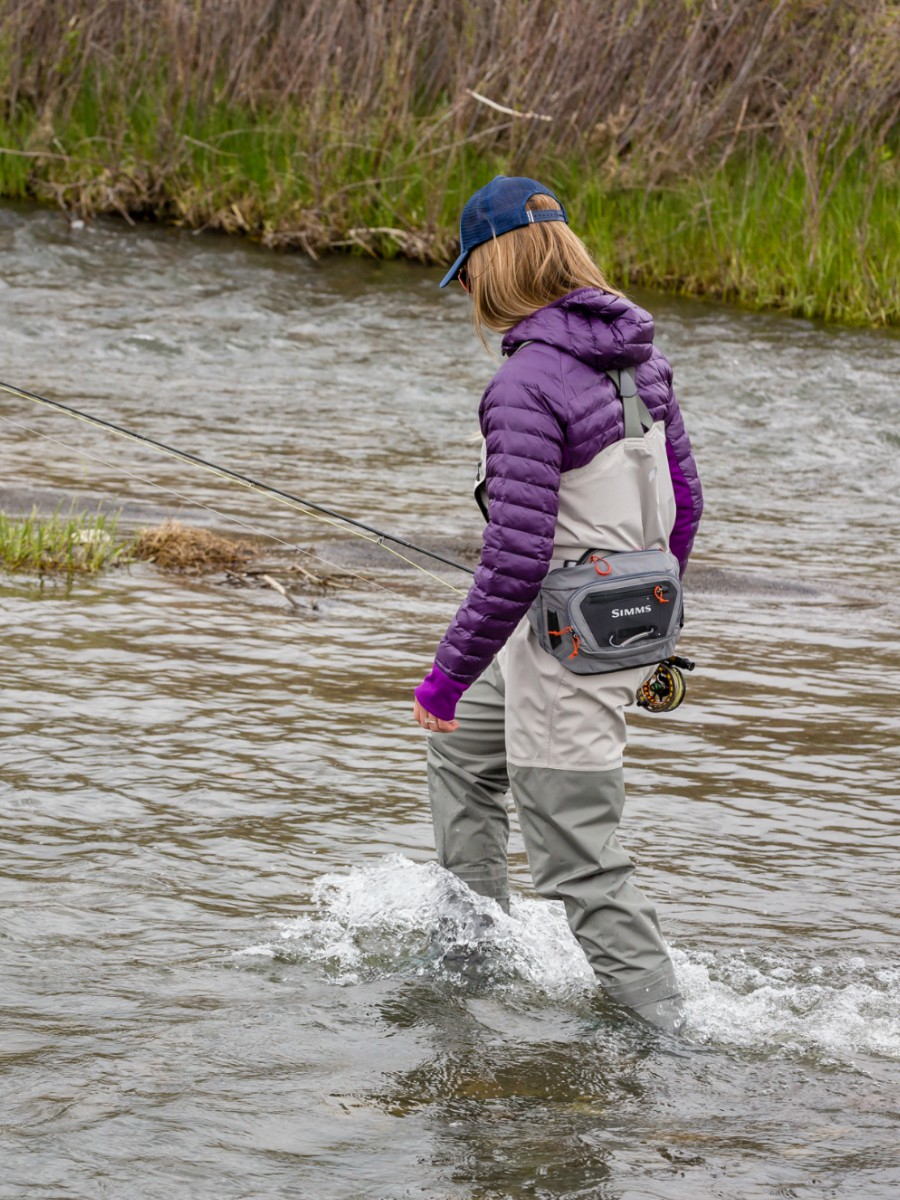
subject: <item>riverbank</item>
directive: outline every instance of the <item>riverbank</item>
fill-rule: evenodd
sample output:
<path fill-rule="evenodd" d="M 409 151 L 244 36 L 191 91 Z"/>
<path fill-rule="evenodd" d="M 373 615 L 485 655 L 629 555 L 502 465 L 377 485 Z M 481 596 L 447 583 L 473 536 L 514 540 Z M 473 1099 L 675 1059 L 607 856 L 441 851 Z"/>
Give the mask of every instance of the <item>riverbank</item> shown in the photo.
<path fill-rule="evenodd" d="M 807 180 L 801 171 L 762 153 L 656 187 L 605 182 L 577 159 L 546 159 L 534 171 L 562 194 L 572 221 L 610 277 L 623 287 L 642 286 L 836 322 L 879 326 L 900 325 L 900 240 L 896 236 L 896 215 L 900 208 L 900 180 L 890 159 L 873 180 L 862 160 L 841 174 L 813 229 L 806 205 Z M 153 165 L 152 136 L 129 138 L 126 168 L 121 150 L 98 142 L 95 123 L 79 122 L 53 138 L 66 153 L 0 154 L 0 196 L 57 204 L 81 220 L 104 214 L 248 236 L 276 250 L 298 250 L 315 257 L 335 251 L 445 265 L 455 252 L 459 208 L 469 192 L 494 175 L 514 169 L 501 156 L 491 161 L 473 151 L 460 155 L 436 185 L 432 174 L 409 168 L 410 144 L 394 148 L 399 178 L 388 188 L 380 177 L 362 178 L 363 163 L 334 164 L 327 184 L 279 168 L 295 157 L 301 115 L 278 131 L 240 125 L 240 115 L 221 116 L 218 133 L 205 125 L 182 134 L 183 152 L 167 166 Z M 31 133 L 0 129 L 0 140 L 30 143 Z"/>
<path fill-rule="evenodd" d="M 900 110 L 900 11 L 887 0 L 786 6 L 751 0 L 722 4 L 612 4 L 585 29 L 582 6 L 573 0 L 554 5 L 551 23 L 539 5 L 514 6 L 500 14 L 484 2 L 344 6 L 313 0 L 301 6 L 260 6 L 237 0 L 223 6 L 200 0 L 188 10 L 163 0 L 100 6 L 77 0 L 61 11 L 49 0 L 10 6 L 0 1 L 0 196 L 52 202 L 84 220 L 102 212 L 246 235 L 272 247 L 318 255 L 338 250 L 445 265 L 454 256 L 459 208 L 470 192 L 497 173 L 533 175 L 555 186 L 608 274 L 624 286 L 641 285 L 846 323 L 900 324 L 898 117 Z"/>

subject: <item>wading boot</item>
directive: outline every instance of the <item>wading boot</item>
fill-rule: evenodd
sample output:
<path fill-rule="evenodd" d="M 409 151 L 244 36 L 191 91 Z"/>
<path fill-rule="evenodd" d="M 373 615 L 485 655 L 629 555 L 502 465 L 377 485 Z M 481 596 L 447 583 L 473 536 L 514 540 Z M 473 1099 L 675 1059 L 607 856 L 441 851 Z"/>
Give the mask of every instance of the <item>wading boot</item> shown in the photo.
<path fill-rule="evenodd" d="M 636 1007 L 626 1008 L 626 1012 L 640 1023 L 673 1036 L 680 1036 L 683 1032 L 686 1022 L 686 1016 L 681 995 L 676 994 Z"/>

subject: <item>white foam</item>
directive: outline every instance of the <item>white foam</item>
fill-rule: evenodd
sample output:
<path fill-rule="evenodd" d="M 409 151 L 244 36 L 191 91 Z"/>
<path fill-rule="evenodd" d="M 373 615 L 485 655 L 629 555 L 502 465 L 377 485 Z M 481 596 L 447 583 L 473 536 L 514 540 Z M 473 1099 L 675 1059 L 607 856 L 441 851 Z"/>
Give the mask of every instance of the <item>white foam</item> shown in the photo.
<path fill-rule="evenodd" d="M 398 854 L 341 874 L 326 874 L 314 884 L 308 915 L 278 923 L 275 939 L 240 951 L 240 957 L 260 957 L 319 963 L 334 983 L 344 985 L 397 974 L 448 978 L 440 944 L 477 946 L 489 973 L 481 977 L 500 993 L 530 993 L 578 1003 L 593 995 L 593 974 L 568 928 L 562 904 L 515 897 L 508 916 L 492 901 L 475 896 L 436 863 L 418 864 Z M 842 959 L 832 953 L 826 962 L 812 962 L 793 952 L 723 954 L 677 947 L 671 952 L 685 997 L 692 1037 L 707 1043 L 847 1059 L 863 1053 L 900 1059 L 900 968 L 878 967 L 858 956 Z"/>
<path fill-rule="evenodd" d="M 858 956 L 843 960 L 833 953 L 825 964 L 811 964 L 800 955 L 764 953 L 754 956 L 744 953 L 726 956 L 699 951 L 673 950 L 673 957 L 685 997 L 691 1028 L 701 1040 L 747 1047 L 775 1046 L 795 1052 L 817 1051 L 840 1061 L 862 1053 L 900 1059 L 900 968 L 877 968 Z"/>

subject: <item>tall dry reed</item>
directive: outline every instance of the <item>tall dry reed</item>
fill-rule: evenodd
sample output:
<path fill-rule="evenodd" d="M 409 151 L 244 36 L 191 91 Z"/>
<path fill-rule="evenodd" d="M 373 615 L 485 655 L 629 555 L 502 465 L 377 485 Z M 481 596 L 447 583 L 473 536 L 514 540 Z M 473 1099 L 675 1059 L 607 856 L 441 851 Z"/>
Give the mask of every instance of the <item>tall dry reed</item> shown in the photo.
<path fill-rule="evenodd" d="M 183 113 L 226 101 L 269 113 L 289 104 L 306 109 L 312 125 L 332 117 L 336 100 L 346 117 L 377 114 L 386 127 L 439 111 L 446 141 L 468 137 L 503 145 L 521 163 L 554 151 L 583 151 L 590 166 L 607 159 L 624 169 L 639 152 L 639 172 L 681 170 L 712 150 L 727 157 L 743 139 L 759 135 L 810 165 L 825 157 L 836 163 L 865 139 L 881 144 L 900 112 L 900 7 L 892 0 L 616 0 L 601 5 L 579 0 L 297 0 L 6 0 L 0 6 L 0 37 L 4 66 L 0 97 L 8 118 L 25 105 L 49 121 L 64 113 L 88 78 L 100 72 L 127 102 L 164 80 L 173 134 Z M 545 114 L 551 121 L 515 118 L 473 98 L 472 91 L 516 112 Z"/>

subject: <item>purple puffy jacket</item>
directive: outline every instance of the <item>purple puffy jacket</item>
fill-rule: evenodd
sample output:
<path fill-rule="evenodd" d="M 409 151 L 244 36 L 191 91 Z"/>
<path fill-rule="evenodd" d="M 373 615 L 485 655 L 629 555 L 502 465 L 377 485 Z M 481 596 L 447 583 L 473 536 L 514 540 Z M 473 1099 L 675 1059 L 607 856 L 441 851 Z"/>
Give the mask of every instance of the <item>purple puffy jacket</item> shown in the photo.
<path fill-rule="evenodd" d="M 502 350 L 508 358 L 489 383 L 478 411 L 487 451 L 487 488 L 490 516 L 485 532 L 480 563 L 468 594 L 439 645 L 432 672 L 415 692 L 424 709 L 443 720 L 452 720 L 458 698 L 485 669 L 529 609 L 548 570 L 554 544 L 561 473 L 587 464 L 603 449 L 624 436 L 622 405 L 605 370 L 635 367 L 638 391 L 656 421 L 664 420 L 677 515 L 669 544 L 684 571 L 703 509 L 701 487 L 690 444 L 672 386 L 672 370 L 666 358 L 653 346 L 653 317 L 631 301 L 594 289 L 580 289 L 528 316 L 503 337 Z"/>

